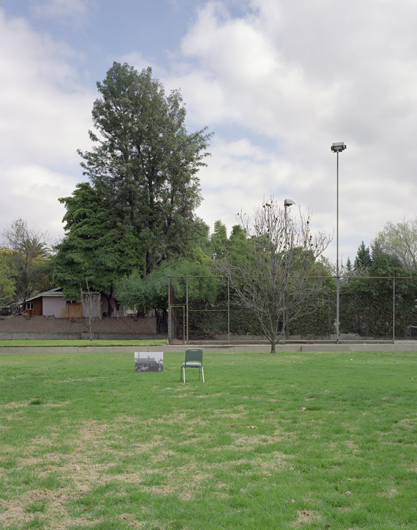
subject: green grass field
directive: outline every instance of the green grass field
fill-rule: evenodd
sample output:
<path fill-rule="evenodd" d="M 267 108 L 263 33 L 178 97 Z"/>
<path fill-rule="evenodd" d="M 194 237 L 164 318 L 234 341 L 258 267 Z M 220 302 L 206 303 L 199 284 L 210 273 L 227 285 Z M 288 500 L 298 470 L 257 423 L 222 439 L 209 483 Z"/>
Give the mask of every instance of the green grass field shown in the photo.
<path fill-rule="evenodd" d="M 417 529 L 417 355 L 410 353 L 359 353 L 209 354 L 205 358 L 206 384 L 198 380 L 198 370 L 188 370 L 186 385 L 179 381 L 183 354 L 165 353 L 163 373 L 134 373 L 133 354 L 40 354 L 0 354 L 0 529 L 35 529 L 144 530 L 243 529 Z"/>

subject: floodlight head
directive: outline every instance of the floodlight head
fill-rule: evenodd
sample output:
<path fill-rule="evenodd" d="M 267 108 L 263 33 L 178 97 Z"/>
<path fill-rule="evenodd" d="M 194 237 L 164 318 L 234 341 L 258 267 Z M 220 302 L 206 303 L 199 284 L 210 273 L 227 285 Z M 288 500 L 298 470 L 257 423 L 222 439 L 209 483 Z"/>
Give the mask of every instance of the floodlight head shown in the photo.
<path fill-rule="evenodd" d="M 285 199 L 284 203 L 284 207 L 288 207 L 294 205 L 295 203 L 294 201 L 289 199 Z"/>
<path fill-rule="evenodd" d="M 347 148 L 347 146 L 343 143 L 345 142 L 337 142 L 332 144 L 331 149 L 332 151 L 337 153 L 340 152 L 341 152 Z"/>

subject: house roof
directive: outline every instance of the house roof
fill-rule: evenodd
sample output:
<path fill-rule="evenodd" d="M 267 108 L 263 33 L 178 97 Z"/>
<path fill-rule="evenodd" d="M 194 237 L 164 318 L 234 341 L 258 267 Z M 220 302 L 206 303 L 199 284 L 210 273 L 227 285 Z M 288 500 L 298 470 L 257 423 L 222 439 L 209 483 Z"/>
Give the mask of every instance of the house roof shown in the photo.
<path fill-rule="evenodd" d="M 37 294 L 37 295 L 26 300 L 26 302 L 32 301 L 39 298 L 44 297 L 58 297 L 63 298 L 64 296 L 63 289 L 59 287 Z M 101 293 L 97 291 L 91 291 L 92 292 L 89 294 L 98 295 Z M 82 294 L 88 294 L 85 290 Z"/>
<path fill-rule="evenodd" d="M 41 297 L 63 297 L 63 295 L 62 288 L 58 287 L 45 292 L 40 293 L 35 296 L 32 297 L 27 299 L 26 302 L 34 300 Z"/>

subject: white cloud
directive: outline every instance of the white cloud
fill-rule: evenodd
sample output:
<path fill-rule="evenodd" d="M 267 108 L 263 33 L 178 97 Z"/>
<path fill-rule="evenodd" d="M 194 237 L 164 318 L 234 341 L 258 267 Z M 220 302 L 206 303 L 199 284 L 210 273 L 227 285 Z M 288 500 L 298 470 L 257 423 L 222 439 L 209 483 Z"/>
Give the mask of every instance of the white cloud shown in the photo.
<path fill-rule="evenodd" d="M 175 74 L 170 77 L 169 83 L 182 87 L 191 125 L 207 123 L 211 129 L 234 124 L 237 137 L 242 128 L 242 141 L 232 144 L 218 137 L 208 167 L 202 173 L 203 195 L 206 199 L 201 209 L 212 223 L 214 217 L 230 220 L 230 210 L 239 211 L 238 203 L 250 210 L 250 205 L 271 193 L 283 199 L 287 196 L 313 211 L 313 224 L 330 232 L 336 227 L 336 156 L 329 150 L 333 141 L 345 141 L 349 149 L 340 157 L 340 235 L 341 253 L 353 257 L 362 239 L 368 243 L 389 219 L 399 220 L 405 211 L 414 211 L 414 197 L 417 193 L 417 183 L 414 174 L 417 163 L 414 139 L 417 135 L 417 36 L 414 25 L 417 15 L 417 4 L 410 0 L 399 3 L 392 0 L 337 2 L 325 0 L 307 2 L 276 0 L 252 0 L 250 11 L 240 18 L 232 17 L 221 2 L 208 2 L 183 40 Z M 253 132 L 268 140 L 265 147 Z M 232 153 L 237 145 L 245 146 L 240 153 Z"/>
<path fill-rule="evenodd" d="M 2 147 L 2 156 L 0 160 L 2 191 L 0 198 L 0 226 L 6 226 L 19 216 L 35 224 L 42 222 L 56 235 L 60 232 L 62 208 L 56 199 L 61 196 L 67 196 L 82 177 L 77 148 L 85 149 L 90 145 L 87 132 L 91 125 L 90 116 L 94 95 L 79 84 L 76 71 L 69 65 L 74 52 L 64 44 L 55 42 L 49 37 L 36 34 L 24 19 L 7 19 L 0 7 L 0 48 L 9 52 L 0 55 L 0 70 L 4 82 L 0 83 L 0 140 Z"/>
<path fill-rule="evenodd" d="M 245 139 L 229 143 L 223 139 L 215 137 L 210 151 L 212 155 L 207 161 L 207 167 L 200 170 L 200 176 L 204 200 L 198 211 L 198 215 L 204 219 L 213 228 L 215 220 L 220 219 L 230 227 L 237 223 L 236 214 L 242 210 L 247 213 L 251 213 L 254 207 L 260 204 L 264 197 L 268 198 L 273 192 L 272 183 L 280 185 L 282 189 L 286 188 L 288 178 L 291 173 L 291 168 L 284 163 L 280 163 L 274 155 L 261 147 L 252 144 L 249 140 Z"/>
<path fill-rule="evenodd" d="M 71 174 L 65 174 L 47 169 L 42 165 L 29 164 L 16 165 L 11 168 L 4 168 L 2 172 L 2 179 L 9 183 L 5 199 L 2 203 L 2 210 L 1 219 L 3 228 L 19 217 L 27 221 L 29 227 L 44 232 L 48 232 L 54 240 L 58 239 L 63 235 L 62 224 L 62 219 L 65 213 L 65 207 L 59 203 L 58 198 L 70 196 L 74 188 L 74 181 Z"/>
<path fill-rule="evenodd" d="M 417 16 L 417 3 L 413 0 L 352 0 L 345 2 L 338 0 L 242 0 L 198 2 L 201 7 L 179 49 L 170 51 L 168 57 L 173 69 L 166 68 L 166 60 L 154 55 L 150 62 L 145 46 L 134 50 L 115 47 L 114 55 L 139 69 L 151 65 L 155 76 L 161 79 L 167 90 L 181 88 L 188 114 L 189 130 L 201 129 L 205 123 L 216 133 L 207 167 L 201 173 L 204 200 L 198 214 L 212 225 L 217 218 L 231 225 L 235 223 L 235 214 L 242 208 L 249 213 L 265 196 L 272 194 L 280 201 L 289 198 L 313 213 L 313 225 L 330 233 L 336 226 L 336 157 L 329 149 L 333 141 L 345 141 L 349 149 L 340 156 L 340 233 L 341 255 L 353 257 L 361 241 L 369 242 L 388 220 L 397 221 L 405 214 L 413 216 L 415 211 L 417 152 L 414 145 L 417 129 L 417 34 L 414 27 Z M 0 47 L 7 52 L 0 54 L 0 113 L 0 140 L 3 154 L 0 164 L 3 194 L 0 198 L 0 222 L 3 226 L 18 217 L 28 218 L 20 209 L 19 201 L 33 218 L 61 206 L 52 195 L 63 196 L 82 178 L 76 148 L 88 149 L 87 129 L 91 127 L 90 114 L 95 94 L 83 88 L 72 65 L 77 59 L 73 47 L 36 33 L 23 18 L 6 19 L 0 6 Z M 71 2 L 40 0 L 33 4 L 39 17 L 67 17 L 83 17 L 88 0 Z M 90 57 L 100 57 L 99 44 L 94 35 L 85 54 L 84 67 Z M 18 177 L 21 189 L 10 188 L 7 181 Z M 24 188 L 38 201 L 24 200 Z M 123 36 L 115 30 L 112 39 L 123 41 Z M 108 35 L 108 28 L 100 28 L 100 34 Z M 334 243 L 330 253 L 335 256 Z"/>
<path fill-rule="evenodd" d="M 150 60 L 150 59 L 145 57 L 142 53 L 136 51 L 130 53 L 114 59 L 115 61 L 123 64 L 126 63 L 135 68 L 139 72 L 146 68 L 151 67 L 152 69 L 153 77 L 159 77 L 166 74 L 164 70 L 160 68 L 158 62 Z"/>

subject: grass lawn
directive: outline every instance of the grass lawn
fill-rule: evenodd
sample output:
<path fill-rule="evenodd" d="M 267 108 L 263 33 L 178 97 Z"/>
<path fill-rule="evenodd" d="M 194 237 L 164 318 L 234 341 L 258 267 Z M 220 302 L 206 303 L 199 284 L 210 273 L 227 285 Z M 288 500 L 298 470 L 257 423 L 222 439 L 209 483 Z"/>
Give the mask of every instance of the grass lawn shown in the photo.
<path fill-rule="evenodd" d="M 70 346 L 75 347 L 83 347 L 96 346 L 100 347 L 105 346 L 156 346 L 163 345 L 167 343 L 166 339 L 125 340 L 77 340 L 28 340 L 0 340 L 0 347 L 42 347 L 42 348 L 55 346 L 62 347 Z"/>
<path fill-rule="evenodd" d="M 231 353 L 205 355 L 206 384 L 198 380 L 198 370 L 187 370 L 187 384 L 179 382 L 182 353 L 165 353 L 163 373 L 134 373 L 133 354 L 50 354 L 40 352 L 36 354 L 0 354 L 0 529 L 186 530 L 263 529 L 417 529 L 417 356 L 412 353 L 283 353 L 278 355 Z"/>

